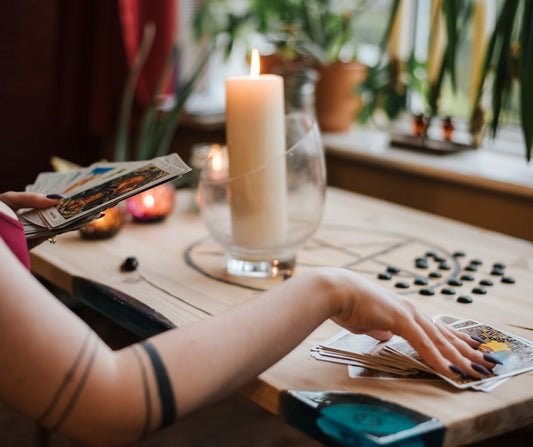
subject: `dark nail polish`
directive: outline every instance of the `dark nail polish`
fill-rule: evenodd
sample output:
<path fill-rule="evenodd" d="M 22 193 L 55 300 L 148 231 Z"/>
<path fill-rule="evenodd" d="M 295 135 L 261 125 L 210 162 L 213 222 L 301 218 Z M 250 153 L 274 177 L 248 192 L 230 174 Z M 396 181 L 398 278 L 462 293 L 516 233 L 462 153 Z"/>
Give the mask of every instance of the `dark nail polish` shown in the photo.
<path fill-rule="evenodd" d="M 455 365 L 451 364 L 450 366 L 449 364 L 449 369 L 453 372 L 460 375 L 462 378 L 467 377 L 467 374 L 460 368 Z"/>
<path fill-rule="evenodd" d="M 485 341 L 479 337 L 475 335 L 470 335 L 471 338 L 475 341 L 481 343 L 485 343 Z"/>
<path fill-rule="evenodd" d="M 53 194 L 48 194 L 46 197 L 50 199 L 65 199 L 66 197 L 65 195 L 61 194 L 51 193 Z"/>
<path fill-rule="evenodd" d="M 503 363 L 497 358 L 491 354 L 489 353 L 484 353 L 483 356 L 483 358 L 487 361 L 495 364 L 502 365 Z"/>
<path fill-rule="evenodd" d="M 490 376 L 491 374 L 491 373 L 488 369 L 481 365 L 474 362 L 472 362 L 471 365 L 474 370 L 484 375 L 485 376 Z"/>

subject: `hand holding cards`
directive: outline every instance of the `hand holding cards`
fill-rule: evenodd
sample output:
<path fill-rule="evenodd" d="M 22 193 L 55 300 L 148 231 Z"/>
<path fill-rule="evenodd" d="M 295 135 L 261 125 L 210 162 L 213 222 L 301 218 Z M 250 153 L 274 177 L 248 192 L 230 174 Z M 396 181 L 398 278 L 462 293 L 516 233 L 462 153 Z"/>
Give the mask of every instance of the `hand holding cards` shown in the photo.
<path fill-rule="evenodd" d="M 96 163 L 86 168 L 82 168 L 60 173 L 46 172 L 39 175 L 34 184 L 26 186 L 26 191 L 44 194 L 54 193 L 62 194 L 67 197 L 54 207 L 41 210 L 25 210 L 20 213 L 19 217 L 23 224 L 27 239 L 49 237 L 83 227 L 99 216 L 102 211 L 115 205 L 125 199 L 148 189 L 181 176 L 191 170 L 176 153 L 146 161 L 113 163 Z"/>
<path fill-rule="evenodd" d="M 533 342 L 511 334 L 479 322 L 440 314 L 436 319 L 483 341 L 477 348 L 481 352 L 489 354 L 502 364 L 495 364 L 490 376 L 479 379 L 468 377 L 460 377 L 453 379 L 437 373 L 425 363 L 415 350 L 403 338 L 396 336 L 385 342 L 381 342 L 366 335 L 357 335 L 345 330 L 313 348 L 311 352 L 316 359 L 341 363 L 379 371 L 391 374 L 395 377 L 411 377 L 415 378 L 426 377 L 428 373 L 435 374 L 460 389 L 472 389 L 484 391 L 489 391 L 506 381 L 510 377 L 533 369 Z"/>

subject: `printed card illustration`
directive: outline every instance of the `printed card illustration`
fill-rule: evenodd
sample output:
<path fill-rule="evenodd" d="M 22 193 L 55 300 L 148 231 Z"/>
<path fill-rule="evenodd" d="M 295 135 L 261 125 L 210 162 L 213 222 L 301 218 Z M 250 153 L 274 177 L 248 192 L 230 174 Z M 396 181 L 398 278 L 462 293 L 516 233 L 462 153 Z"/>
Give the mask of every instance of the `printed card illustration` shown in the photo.
<path fill-rule="evenodd" d="M 47 237 L 80 228 L 99 216 L 102 211 L 131 196 L 153 187 L 181 176 L 191 170 L 176 153 L 150 160 L 137 162 L 105 163 L 96 163 L 86 168 L 81 168 L 63 173 L 43 173 L 39 174 L 34 184 L 26 186 L 26 191 L 44 194 L 55 193 L 61 193 L 67 197 L 57 205 L 43 210 L 24 210 L 19 216 L 24 225 L 26 237 L 30 239 L 40 237 Z"/>

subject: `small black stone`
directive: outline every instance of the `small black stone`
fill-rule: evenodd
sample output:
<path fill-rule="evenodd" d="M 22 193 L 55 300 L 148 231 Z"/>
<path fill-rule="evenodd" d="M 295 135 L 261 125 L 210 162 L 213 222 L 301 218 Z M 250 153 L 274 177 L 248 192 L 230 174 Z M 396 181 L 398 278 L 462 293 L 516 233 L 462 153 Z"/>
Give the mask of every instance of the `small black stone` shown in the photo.
<path fill-rule="evenodd" d="M 139 263 L 136 257 L 132 256 L 130 256 L 125 259 L 121 266 L 121 270 L 126 271 L 132 271 L 136 270 L 139 264 Z"/>
<path fill-rule="evenodd" d="M 489 279 L 482 279 L 484 280 L 480 280 L 479 284 L 483 286 L 493 286 L 493 281 L 492 281 Z"/>
<path fill-rule="evenodd" d="M 456 251 L 451 255 L 456 258 L 459 257 L 463 257 L 465 256 L 465 252 L 461 251 Z"/>
<path fill-rule="evenodd" d="M 396 267 L 392 266 L 388 266 L 387 268 L 387 272 L 392 274 L 396 274 L 400 272 L 400 269 Z"/>
<path fill-rule="evenodd" d="M 426 263 L 427 263 L 427 259 L 424 257 L 419 257 L 415 258 L 415 263 L 421 262 Z"/>
<path fill-rule="evenodd" d="M 464 269 L 465 271 L 476 272 L 477 270 L 477 266 L 473 265 L 474 264 L 471 264 L 467 265 Z"/>
<path fill-rule="evenodd" d="M 472 303 L 473 301 L 474 300 L 470 297 L 466 295 L 462 295 L 458 297 L 456 301 L 460 303 Z"/>
<path fill-rule="evenodd" d="M 431 251 L 429 251 L 425 253 L 425 256 L 428 257 L 435 258 L 437 256 L 435 252 Z"/>
<path fill-rule="evenodd" d="M 451 268 L 447 263 L 443 262 L 439 265 L 439 269 L 442 270 L 450 270 Z"/>
<path fill-rule="evenodd" d="M 445 262 L 447 260 L 443 257 L 439 256 L 435 256 L 434 259 L 436 262 L 441 263 Z"/>
<path fill-rule="evenodd" d="M 454 289 L 450 288 L 443 288 L 441 291 L 442 294 L 449 295 L 454 295 L 456 293 Z"/>
<path fill-rule="evenodd" d="M 461 275 L 460 279 L 464 281 L 474 281 L 475 278 L 471 275 L 467 274 L 462 274 L 464 275 Z"/>
<path fill-rule="evenodd" d="M 435 271 L 429 273 L 429 277 L 434 278 L 441 278 L 442 276 L 443 275 L 439 272 Z"/>
<path fill-rule="evenodd" d="M 377 278 L 381 280 L 389 280 L 393 277 L 392 276 L 390 273 L 386 272 L 382 272 L 377 275 Z"/>
<path fill-rule="evenodd" d="M 405 289 L 409 288 L 410 286 L 407 282 L 401 281 L 395 283 L 395 287 Z"/>
<path fill-rule="evenodd" d="M 487 293 L 487 292 L 484 288 L 480 287 L 476 287 L 472 289 L 472 293 L 477 294 L 483 295 Z"/>
<path fill-rule="evenodd" d="M 419 290 L 419 292 L 420 294 L 426 296 L 433 296 L 435 293 L 432 289 L 428 288 L 423 288 Z"/>
<path fill-rule="evenodd" d="M 502 276 L 501 282 L 507 284 L 514 284 L 516 282 L 514 278 L 512 277 L 504 276 L 503 278 Z"/>
<path fill-rule="evenodd" d="M 490 274 L 494 276 L 503 276 L 504 274 L 503 270 L 495 268 L 493 268 Z"/>
<path fill-rule="evenodd" d="M 502 263 L 501 263 L 498 262 L 493 264 L 493 268 L 503 270 L 506 268 L 506 265 Z"/>
<path fill-rule="evenodd" d="M 470 264 L 477 265 L 478 265 L 478 266 L 483 264 L 483 262 L 479 259 L 472 259 L 470 262 Z"/>
<path fill-rule="evenodd" d="M 427 285 L 428 283 L 428 281 L 424 278 L 417 278 L 414 280 L 414 284 L 417 285 Z"/>
<path fill-rule="evenodd" d="M 423 261 L 419 261 L 417 260 L 415 264 L 416 268 L 423 269 L 427 269 L 428 267 L 428 265 L 425 259 Z"/>
<path fill-rule="evenodd" d="M 459 287 L 463 285 L 461 281 L 460 280 L 455 278 L 452 278 L 447 281 L 448 286 L 449 285 L 452 286 Z"/>

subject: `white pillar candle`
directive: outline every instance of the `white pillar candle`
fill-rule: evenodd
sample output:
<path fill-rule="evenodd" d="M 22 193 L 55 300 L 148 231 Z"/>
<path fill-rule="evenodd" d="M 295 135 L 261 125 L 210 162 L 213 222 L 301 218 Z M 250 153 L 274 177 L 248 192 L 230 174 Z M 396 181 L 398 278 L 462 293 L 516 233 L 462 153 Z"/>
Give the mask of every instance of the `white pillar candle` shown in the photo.
<path fill-rule="evenodd" d="M 285 143 L 284 92 L 283 79 L 278 75 L 259 75 L 259 61 L 257 49 L 252 55 L 251 76 L 234 77 L 226 79 L 226 133 L 229 163 L 230 185 L 230 197 L 233 237 L 236 245 L 251 250 L 248 260 L 263 260 L 254 258 L 253 250 L 282 247 L 286 239 L 287 227 Z"/>

